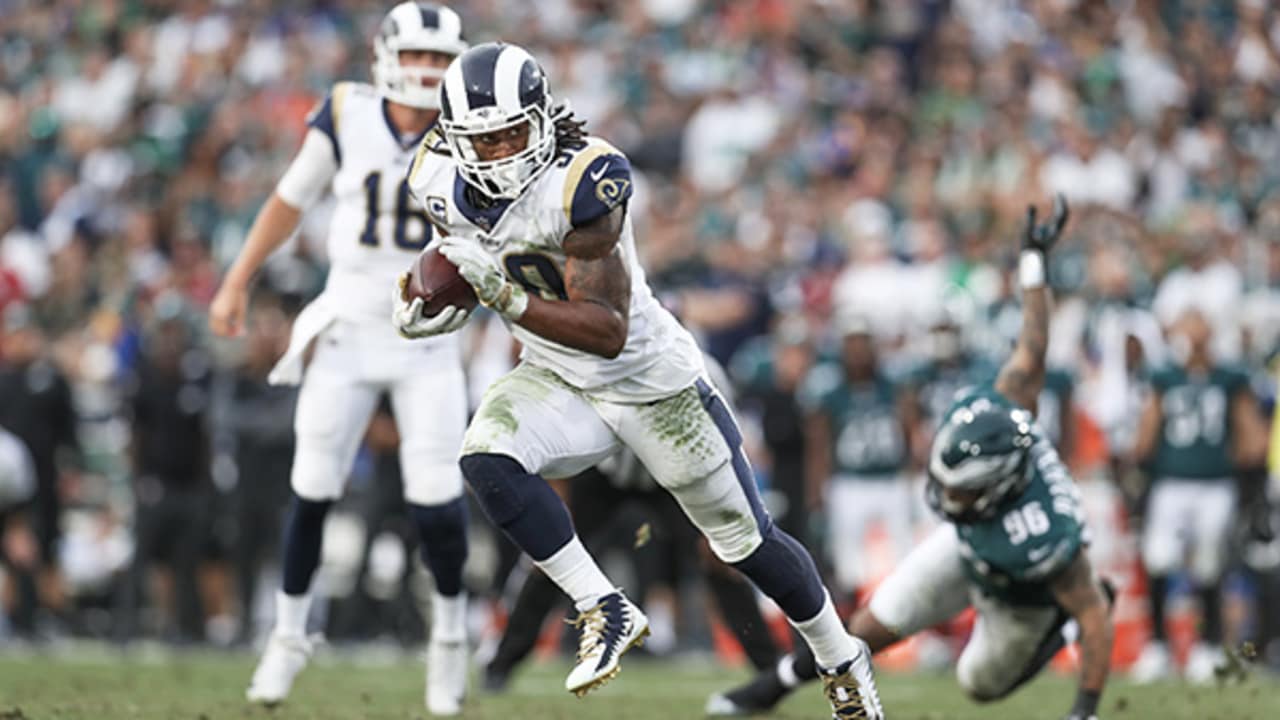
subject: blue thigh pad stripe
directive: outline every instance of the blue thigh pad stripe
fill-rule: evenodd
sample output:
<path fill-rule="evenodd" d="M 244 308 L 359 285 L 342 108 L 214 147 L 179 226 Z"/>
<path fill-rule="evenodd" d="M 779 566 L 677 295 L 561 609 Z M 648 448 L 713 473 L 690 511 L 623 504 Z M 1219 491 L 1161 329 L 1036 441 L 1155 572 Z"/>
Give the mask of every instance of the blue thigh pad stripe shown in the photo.
<path fill-rule="evenodd" d="M 747 498 L 761 535 L 766 535 L 772 524 L 771 518 L 765 509 L 759 495 L 752 469 L 742 450 L 742 434 L 724 402 L 708 383 L 698 378 L 696 385 L 702 403 L 728 445 L 732 454 L 732 466 L 739 484 Z"/>

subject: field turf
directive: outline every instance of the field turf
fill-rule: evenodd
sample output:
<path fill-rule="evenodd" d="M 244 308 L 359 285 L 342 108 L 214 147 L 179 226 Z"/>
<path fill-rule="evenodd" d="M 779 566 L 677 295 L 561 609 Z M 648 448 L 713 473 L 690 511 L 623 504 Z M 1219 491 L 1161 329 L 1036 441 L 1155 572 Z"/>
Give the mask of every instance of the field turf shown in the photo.
<path fill-rule="evenodd" d="M 235 719 L 423 720 L 421 670 L 414 657 L 324 655 L 302 674 L 288 703 L 272 710 L 248 705 L 241 699 L 254 659 L 246 654 L 193 653 L 189 654 L 143 653 L 118 654 L 97 648 L 46 655 L 0 653 L 0 720 Z M 677 720 L 700 717 L 707 694 L 746 678 L 746 672 L 722 669 L 713 664 L 687 660 L 671 663 L 640 659 L 627 662 L 621 675 L 605 688 L 580 701 L 562 691 L 565 664 L 530 664 L 503 695 L 472 694 L 464 719 L 536 720 L 606 718 L 613 720 Z M 977 706 L 964 699 L 950 676 L 926 674 L 881 674 L 880 686 L 890 720 L 1057 720 L 1068 710 L 1074 692 L 1070 678 L 1047 674 L 1011 698 L 995 705 Z M 1256 675 L 1238 686 L 1193 688 L 1175 683 L 1142 687 L 1117 683 L 1108 690 L 1100 716 L 1104 720 L 1209 720 L 1261 720 L 1280 717 L 1280 682 Z M 817 686 L 811 686 L 789 699 L 772 718 L 817 720 L 828 717 Z"/>

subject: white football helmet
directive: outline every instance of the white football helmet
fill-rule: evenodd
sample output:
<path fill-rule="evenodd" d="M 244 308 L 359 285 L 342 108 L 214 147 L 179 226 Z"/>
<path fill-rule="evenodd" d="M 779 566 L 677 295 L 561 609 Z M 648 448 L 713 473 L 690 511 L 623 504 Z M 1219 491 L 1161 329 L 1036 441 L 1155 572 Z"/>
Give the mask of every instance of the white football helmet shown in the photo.
<path fill-rule="evenodd" d="M 400 52 L 410 50 L 437 52 L 455 57 L 466 51 L 468 45 L 462 37 L 461 20 L 455 11 L 444 6 L 410 0 L 397 5 L 386 15 L 374 43 L 375 60 L 372 66 L 372 75 L 375 87 L 382 96 L 396 103 L 423 109 L 439 109 L 439 92 L 437 86 L 444 75 L 443 69 L 403 66 L 400 61 Z"/>
<path fill-rule="evenodd" d="M 463 179 L 492 198 L 517 199 L 551 163 L 555 156 L 555 133 L 551 97 L 544 71 L 527 51 L 518 46 L 502 43 L 485 43 L 469 49 L 450 64 L 440 87 L 441 109 L 439 123 Z M 524 149 L 508 157 L 486 161 L 480 159 L 472 141 L 473 137 L 516 126 L 525 122 L 529 125 L 528 141 Z"/>

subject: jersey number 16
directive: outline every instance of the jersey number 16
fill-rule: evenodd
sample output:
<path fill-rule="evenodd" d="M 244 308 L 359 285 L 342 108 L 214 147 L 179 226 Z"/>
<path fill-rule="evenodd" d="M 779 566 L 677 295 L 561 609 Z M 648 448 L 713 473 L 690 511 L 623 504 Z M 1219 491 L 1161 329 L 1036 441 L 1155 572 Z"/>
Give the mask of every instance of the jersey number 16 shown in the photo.
<path fill-rule="evenodd" d="M 425 212 L 415 206 L 409 188 L 407 179 L 401 181 L 397 189 L 394 217 L 393 241 L 398 248 L 411 251 L 419 251 L 426 247 L 432 237 L 432 229 Z M 363 231 L 359 238 L 360 244 L 372 247 L 378 246 L 377 221 L 380 215 L 380 184 L 382 172 L 370 172 L 363 181 L 366 199 L 366 219 Z M 422 229 L 411 234 L 408 226 L 413 220 Z"/>

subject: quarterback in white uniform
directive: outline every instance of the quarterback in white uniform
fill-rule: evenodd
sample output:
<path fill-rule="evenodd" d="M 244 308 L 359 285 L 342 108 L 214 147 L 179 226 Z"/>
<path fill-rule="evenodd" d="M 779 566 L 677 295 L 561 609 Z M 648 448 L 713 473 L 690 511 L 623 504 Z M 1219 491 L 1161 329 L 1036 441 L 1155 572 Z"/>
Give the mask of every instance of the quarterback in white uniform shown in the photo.
<path fill-rule="evenodd" d="M 380 396 L 388 392 L 401 439 L 399 451 L 406 501 L 420 540 L 423 560 L 435 578 L 425 704 L 432 714 L 457 715 L 466 683 L 465 597 L 460 579 L 467 552 L 465 498 L 456 458 L 466 420 L 465 384 L 457 339 L 443 337 L 424 343 L 409 343 L 386 324 L 390 306 L 385 289 L 412 258 L 434 238 L 433 227 L 410 197 L 404 175 L 422 138 L 439 115 L 437 86 L 448 63 L 466 49 L 458 15 L 446 7 L 406 1 L 389 11 L 374 42 L 373 83 L 339 82 L 308 119 L 309 130 L 296 158 L 261 211 L 240 254 L 224 280 L 210 311 L 211 328 L 220 335 L 240 334 L 251 278 L 267 256 L 293 232 L 302 211 L 330 189 L 337 199 L 327 241 L 331 266 L 324 292 L 303 311 L 295 323 L 289 349 L 270 376 L 271 383 L 302 383 L 295 418 L 296 446 L 291 481 L 294 497 L 284 534 L 283 587 L 277 598 L 276 625 L 246 695 L 252 701 L 275 703 L 283 700 L 312 651 L 305 632 L 312 578 L 319 562 L 325 517 L 331 504 L 341 496 L 355 456 Z M 304 371 L 303 357 L 310 346 L 315 350 Z"/>
<path fill-rule="evenodd" d="M 492 42 L 470 49 L 451 64 L 442 83 L 440 131 L 427 136 L 409 173 L 410 188 L 445 238 L 440 249 L 473 287 L 480 302 L 504 318 L 524 347 L 520 364 L 490 387 L 466 432 L 460 463 L 464 477 L 487 514 L 576 604 L 581 637 L 577 663 L 565 683 L 568 690 L 581 696 L 618 673 L 620 656 L 647 634 L 648 620 L 603 574 L 576 536 L 565 506 L 542 478 L 572 476 L 627 446 L 678 501 L 721 559 L 742 571 L 779 605 L 811 646 L 824 675 L 833 711 L 859 710 L 858 717 L 883 718 L 865 644 L 845 632 L 806 549 L 774 525 L 761 505 L 734 418 L 707 378 L 696 342 L 653 297 L 637 259 L 628 207 L 633 182 L 628 159 L 606 142 L 586 135 L 566 107 L 552 104 L 543 70 L 523 48 Z M 408 337 L 449 332 L 465 322 L 465 312 L 454 308 L 423 318 L 421 298 L 410 300 L 397 289 L 393 322 Z"/>

